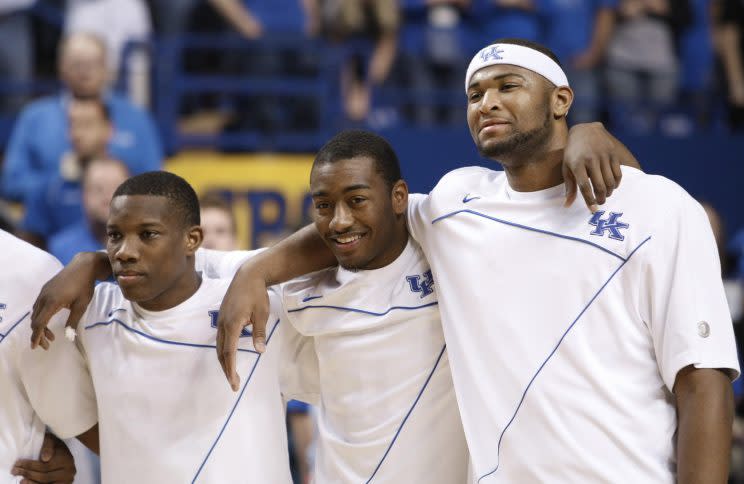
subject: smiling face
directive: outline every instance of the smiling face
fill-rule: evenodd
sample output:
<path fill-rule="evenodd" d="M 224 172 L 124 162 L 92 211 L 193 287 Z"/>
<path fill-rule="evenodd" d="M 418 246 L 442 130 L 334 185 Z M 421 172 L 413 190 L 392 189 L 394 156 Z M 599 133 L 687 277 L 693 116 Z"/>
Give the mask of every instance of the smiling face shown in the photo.
<path fill-rule="evenodd" d="M 181 211 L 175 208 L 170 200 L 163 196 L 141 195 L 123 195 L 113 197 L 107 227 L 107 251 L 114 275 L 125 297 L 139 304 L 145 309 L 158 311 L 171 308 L 188 298 L 198 286 L 198 277 L 194 269 L 194 254 L 202 239 L 201 229 L 197 226 L 187 226 Z"/>
<path fill-rule="evenodd" d="M 468 101 L 467 118 L 471 134 L 477 147 L 483 156 L 500 161 L 507 164 L 513 161 L 513 157 L 522 153 L 533 153 L 549 141 L 553 132 L 554 117 L 551 107 L 551 93 L 554 87 L 540 75 L 521 67 L 504 64 L 485 67 L 476 72 L 472 77 L 467 92 Z"/>
<path fill-rule="evenodd" d="M 311 192 L 314 204 L 313 217 L 317 229 L 342 266 L 349 269 L 376 269 L 392 263 L 405 247 L 408 237 L 403 216 L 407 205 L 407 187 L 401 179 L 390 186 L 378 171 L 374 159 L 364 156 L 337 161 L 316 163 L 311 174 Z"/>

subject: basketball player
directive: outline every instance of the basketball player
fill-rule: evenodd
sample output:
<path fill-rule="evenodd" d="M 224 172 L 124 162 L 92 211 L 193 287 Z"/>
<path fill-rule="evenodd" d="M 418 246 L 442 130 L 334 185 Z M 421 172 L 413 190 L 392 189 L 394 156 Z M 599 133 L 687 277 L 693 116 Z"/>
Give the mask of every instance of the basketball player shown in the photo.
<path fill-rule="evenodd" d="M 469 128 L 480 153 L 503 164 L 504 173 L 473 166 L 448 173 L 428 196 L 410 198 L 407 225 L 429 260 L 438 288 L 441 315 L 457 396 L 477 481 L 482 483 L 517 482 L 726 482 L 731 436 L 732 404 L 730 380 L 739 373 L 731 322 L 723 290 L 715 245 L 704 211 L 681 187 L 666 179 L 623 167 L 623 184 L 602 209 L 590 215 L 579 203 L 564 208 L 562 163 L 568 132 L 565 118 L 574 96 L 553 53 L 535 43 L 509 39 L 483 48 L 472 60 L 466 78 Z M 224 370 L 234 384 L 237 378 L 230 361 L 235 329 L 265 319 L 263 285 L 297 274 L 299 265 L 285 265 L 289 259 L 302 261 L 303 269 L 314 270 L 329 262 L 316 231 L 307 230 L 247 262 L 241 269 L 222 305 Z"/>
<path fill-rule="evenodd" d="M 21 474 L 14 464 L 20 458 L 19 465 L 39 456 L 47 425 L 60 438 L 77 437 L 91 448 L 97 448 L 97 438 L 93 429 L 97 421 L 95 399 L 91 382 L 82 357 L 73 345 L 46 345 L 47 351 L 36 352 L 32 355 L 27 342 L 31 332 L 30 325 L 31 305 L 41 286 L 41 282 L 51 277 L 62 267 L 54 257 L 0 230 L 0 264 L 5 269 L 0 284 L 0 484 L 20 482 L 12 473 Z M 59 338 L 63 331 L 64 318 L 58 316 L 53 319 L 46 331 L 49 338 Z M 64 480 L 60 474 L 49 474 L 56 481 Z M 59 470 L 62 466 L 57 461 L 51 470 Z M 54 453 L 64 456 L 60 449 Z M 35 467 L 31 472 L 42 471 Z"/>
<path fill-rule="evenodd" d="M 93 299 L 81 319 L 78 343 L 86 355 L 97 398 L 103 483 L 220 482 L 290 483 L 283 403 L 279 388 L 276 345 L 272 343 L 279 324 L 278 316 L 270 325 L 266 352 L 258 355 L 248 337 L 240 343 L 238 363 L 248 377 L 237 395 L 224 385 L 214 354 L 216 314 L 229 281 L 202 278 L 194 269 L 194 255 L 202 240 L 196 194 L 183 179 L 167 172 L 150 172 L 128 179 L 115 192 L 107 225 L 107 253 L 118 285 L 104 282 L 96 287 Z M 67 341 L 53 343 L 61 348 Z"/>

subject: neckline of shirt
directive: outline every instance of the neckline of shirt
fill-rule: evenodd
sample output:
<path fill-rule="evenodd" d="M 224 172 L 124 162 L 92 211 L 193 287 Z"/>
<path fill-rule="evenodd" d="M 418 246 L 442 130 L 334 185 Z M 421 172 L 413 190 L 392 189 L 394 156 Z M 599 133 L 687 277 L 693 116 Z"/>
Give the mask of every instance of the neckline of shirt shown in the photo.
<path fill-rule="evenodd" d="M 192 305 L 200 302 L 202 293 L 206 291 L 210 279 L 201 274 L 201 281 L 197 290 L 188 298 L 177 305 L 171 308 L 159 311 L 153 311 L 145 309 L 135 302 L 131 302 L 133 308 L 136 313 L 148 320 L 152 320 L 165 318 L 173 314 L 178 313 Z"/>
<path fill-rule="evenodd" d="M 564 197 L 565 193 L 564 184 L 562 183 L 546 189 L 534 191 L 517 191 L 510 187 L 510 186 L 507 180 L 504 186 L 505 186 L 505 192 L 508 199 L 518 201 L 546 201 Z"/>

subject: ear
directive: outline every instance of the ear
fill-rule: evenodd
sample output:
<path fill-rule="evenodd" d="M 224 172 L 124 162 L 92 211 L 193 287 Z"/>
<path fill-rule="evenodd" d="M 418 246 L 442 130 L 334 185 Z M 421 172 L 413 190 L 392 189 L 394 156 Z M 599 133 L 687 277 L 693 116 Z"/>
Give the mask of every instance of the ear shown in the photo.
<path fill-rule="evenodd" d="M 562 86 L 554 89 L 552 95 L 551 104 L 554 118 L 558 119 L 559 118 L 566 117 L 572 104 L 574 97 L 572 89 L 567 86 Z"/>
<path fill-rule="evenodd" d="M 203 241 L 203 231 L 201 227 L 197 225 L 190 227 L 186 232 L 185 236 L 186 248 L 186 252 L 187 256 L 194 255 L 197 250 L 201 245 Z"/>
<path fill-rule="evenodd" d="M 408 188 L 406 182 L 402 180 L 398 180 L 392 187 L 391 196 L 393 210 L 396 215 L 401 215 L 406 213 L 408 201 Z"/>

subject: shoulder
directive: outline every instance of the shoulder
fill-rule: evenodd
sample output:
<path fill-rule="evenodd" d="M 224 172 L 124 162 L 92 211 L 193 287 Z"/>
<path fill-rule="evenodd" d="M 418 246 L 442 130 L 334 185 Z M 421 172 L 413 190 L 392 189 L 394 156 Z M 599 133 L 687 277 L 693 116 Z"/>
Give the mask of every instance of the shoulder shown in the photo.
<path fill-rule="evenodd" d="M 4 231 L 0 231 L 0 245 L 3 253 L 0 259 L 6 262 L 5 273 L 6 278 L 12 278 L 14 285 L 23 284 L 33 287 L 39 287 L 62 268 L 61 263 L 52 255 Z"/>
<path fill-rule="evenodd" d="M 635 205 L 651 215 L 655 214 L 667 216 L 694 208 L 702 209 L 701 205 L 682 187 L 677 183 L 663 176 L 647 174 L 634 168 L 622 166 L 623 176 L 620 187 L 622 196 L 627 199 L 631 199 Z"/>
<path fill-rule="evenodd" d="M 53 114 L 62 113 L 61 102 L 60 98 L 57 96 L 48 96 L 34 101 L 22 109 L 19 114 L 17 123 L 20 124 L 30 123 L 40 119 L 44 120 L 48 120 L 50 115 Z"/>
<path fill-rule="evenodd" d="M 111 93 L 107 100 L 107 104 L 111 108 L 113 116 L 119 116 L 143 118 L 149 118 L 148 113 L 130 101 L 127 97 L 117 93 Z"/>
<path fill-rule="evenodd" d="M 278 294 L 282 297 L 295 299 L 304 297 L 309 294 L 313 294 L 318 288 L 335 280 L 336 267 L 331 267 L 295 278 L 281 285 Z"/>
<path fill-rule="evenodd" d="M 503 171 L 497 171 L 479 166 L 471 166 L 457 169 L 449 172 L 441 178 L 430 194 L 437 195 L 455 193 L 467 192 L 473 190 L 477 190 L 484 185 L 490 185 L 504 177 Z"/>

